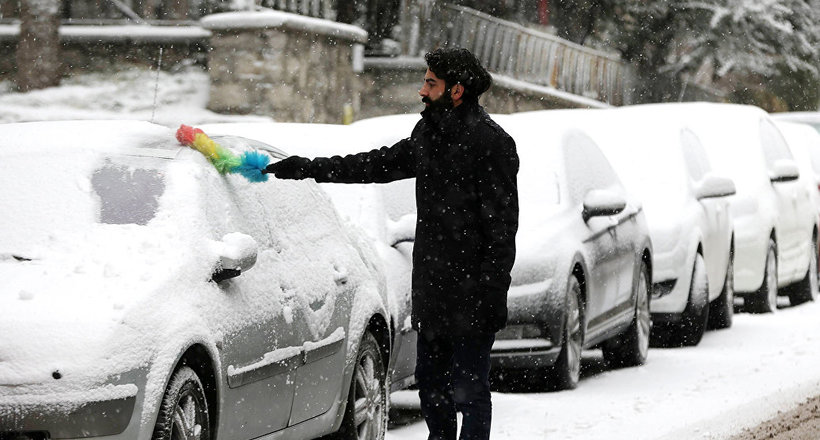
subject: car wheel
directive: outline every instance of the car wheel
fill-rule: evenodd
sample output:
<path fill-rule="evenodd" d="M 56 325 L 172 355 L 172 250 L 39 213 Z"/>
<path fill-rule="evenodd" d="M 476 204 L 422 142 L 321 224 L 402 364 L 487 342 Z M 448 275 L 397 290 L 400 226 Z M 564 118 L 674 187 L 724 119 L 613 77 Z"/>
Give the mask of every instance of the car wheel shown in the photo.
<path fill-rule="evenodd" d="M 154 440 L 210 440 L 209 412 L 202 384 L 196 373 L 190 368 L 185 365 L 176 370 L 171 379 L 163 397 L 152 438 Z"/>
<path fill-rule="evenodd" d="M 805 278 L 789 288 L 789 297 L 791 305 L 796 305 L 811 301 L 816 301 L 818 294 L 818 266 L 817 253 L 816 238 L 812 237 L 812 243 L 810 246 L 809 265 Z"/>
<path fill-rule="evenodd" d="M 719 297 L 710 304 L 709 317 L 709 329 L 721 329 L 730 328 L 732 324 L 734 312 L 734 270 L 733 257 L 730 252 L 729 264 L 728 264 L 723 288 Z"/>
<path fill-rule="evenodd" d="M 558 357 L 555 363 L 548 371 L 548 382 L 552 389 L 559 390 L 573 389 L 577 387 L 580 375 L 583 335 L 582 316 L 580 299 L 582 294 L 580 284 L 576 277 L 572 275 L 568 283 L 566 303 L 566 313 L 563 330 L 563 343 Z"/>
<path fill-rule="evenodd" d="M 745 298 L 745 309 L 752 313 L 774 313 L 777 309 L 776 305 L 778 292 L 777 281 L 777 271 L 776 248 L 774 241 L 770 239 L 766 259 L 764 277 L 762 284 L 759 290 L 750 295 Z"/>
<path fill-rule="evenodd" d="M 690 285 L 688 302 L 678 321 L 657 326 L 653 334 L 659 346 L 670 347 L 695 346 L 699 344 L 706 329 L 709 311 L 708 290 L 708 279 L 702 254 L 696 254 L 695 263 L 693 267 Z"/>
<path fill-rule="evenodd" d="M 347 403 L 341 427 L 333 438 L 348 440 L 380 440 L 385 437 L 388 411 L 386 383 L 386 373 L 379 346 L 374 336 L 368 330 L 364 336 L 360 344 L 352 379 Z"/>
<path fill-rule="evenodd" d="M 626 331 L 603 344 L 603 352 L 604 358 L 611 367 L 625 367 L 641 365 L 645 363 L 648 353 L 651 324 L 651 320 L 649 300 L 649 270 L 646 264 L 642 263 L 638 282 L 635 289 L 635 295 L 636 301 L 635 312 L 632 322 Z"/>

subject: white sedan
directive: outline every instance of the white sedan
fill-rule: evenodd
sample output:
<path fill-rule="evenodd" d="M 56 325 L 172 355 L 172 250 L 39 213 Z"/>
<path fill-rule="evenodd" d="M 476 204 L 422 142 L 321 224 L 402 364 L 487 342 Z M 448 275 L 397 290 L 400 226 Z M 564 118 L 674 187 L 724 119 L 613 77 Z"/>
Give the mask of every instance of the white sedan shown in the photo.
<path fill-rule="evenodd" d="M 775 120 L 776 124 L 783 134 L 796 161 L 800 167 L 800 179 L 806 186 L 815 209 L 816 215 L 820 216 L 820 133 L 807 124 Z M 816 300 L 818 296 L 818 283 L 816 277 L 811 277 L 809 282 L 816 285 L 810 289 L 789 289 L 788 294 L 792 305 L 798 304 L 808 301 Z M 815 251 L 809 266 L 818 269 L 818 244 L 814 243 Z"/>
<path fill-rule="evenodd" d="M 777 311 L 777 294 L 788 294 L 791 289 L 803 290 L 808 296 L 816 283 L 816 270 L 811 268 L 818 231 L 818 220 L 808 187 L 800 178 L 800 170 L 781 133 L 767 113 L 757 107 L 726 104 L 691 103 L 687 104 L 666 104 L 657 106 L 668 118 L 685 120 L 702 141 L 716 170 L 732 178 L 737 186 L 737 194 L 732 199 L 732 213 L 735 225 L 734 284 L 736 294 L 744 298 L 744 308 L 751 312 L 763 313 Z"/>
<path fill-rule="evenodd" d="M 597 141 L 628 189 L 642 201 L 655 251 L 653 261 L 653 296 L 652 300 L 653 340 L 663 345 L 698 345 L 709 323 L 714 329 L 731 327 L 733 312 L 732 257 L 734 232 L 728 197 L 736 192 L 734 183 L 726 177 L 715 174 L 700 139 L 678 119 L 668 117 L 653 104 L 605 111 L 577 111 L 577 121 Z"/>

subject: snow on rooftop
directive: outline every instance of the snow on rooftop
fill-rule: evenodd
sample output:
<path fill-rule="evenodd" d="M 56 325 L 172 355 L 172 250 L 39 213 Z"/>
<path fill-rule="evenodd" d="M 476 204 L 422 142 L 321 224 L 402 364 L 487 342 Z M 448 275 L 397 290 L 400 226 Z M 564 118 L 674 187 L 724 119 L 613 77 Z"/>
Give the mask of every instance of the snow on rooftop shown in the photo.
<path fill-rule="evenodd" d="M 243 11 L 219 13 L 204 17 L 199 21 L 205 29 L 215 30 L 273 28 L 285 28 L 315 33 L 364 44 L 367 40 L 367 32 L 359 27 L 327 20 L 299 15 L 280 11 L 268 10 L 266 11 Z"/>
<path fill-rule="evenodd" d="M 95 42 L 146 42 L 163 43 L 204 40 L 211 37 L 211 32 L 198 26 L 158 26 L 134 24 L 135 25 L 62 25 L 59 30 L 60 39 L 65 42 L 82 42 L 86 43 Z M 17 39 L 21 30 L 19 24 L 1 24 L 0 29 L 0 40 Z"/>

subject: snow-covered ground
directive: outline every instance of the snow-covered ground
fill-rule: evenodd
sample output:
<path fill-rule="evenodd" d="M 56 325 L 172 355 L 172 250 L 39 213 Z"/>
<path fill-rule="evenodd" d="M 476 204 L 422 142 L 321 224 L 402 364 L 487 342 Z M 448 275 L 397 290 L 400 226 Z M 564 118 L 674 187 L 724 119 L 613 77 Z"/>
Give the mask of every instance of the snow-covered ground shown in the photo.
<path fill-rule="evenodd" d="M 629 439 L 666 440 L 723 439 L 772 416 L 779 410 L 787 410 L 811 396 L 820 395 L 820 318 L 820 302 L 784 308 L 774 315 L 737 314 L 732 329 L 707 333 L 699 347 L 651 350 L 647 364 L 642 367 L 612 370 L 606 368 L 599 352 L 585 353 L 583 379 L 577 390 L 552 393 L 537 391 L 537 384 L 502 383 L 504 391 L 494 393 L 493 439 L 497 440 L 560 439 L 606 440 Z M 264 116 L 230 116 L 214 114 L 206 109 L 208 76 L 195 68 L 172 74 L 160 72 L 154 108 L 156 72 L 139 70 L 116 74 L 93 74 L 65 80 L 60 87 L 22 94 L 13 92 L 11 82 L 0 82 L 0 122 L 67 119 L 134 119 L 151 120 L 174 128 L 180 124 L 196 125 L 211 122 L 235 122 L 271 120 Z M 393 403 L 399 414 L 411 421 L 394 427 L 387 433 L 388 440 L 426 438 L 426 430 L 420 415 L 415 391 L 404 391 L 394 394 Z"/>
<path fill-rule="evenodd" d="M 205 109 L 208 99 L 209 78 L 206 72 L 196 67 L 191 67 L 172 73 L 138 69 L 118 72 L 85 74 L 64 79 L 60 86 L 26 93 L 16 93 L 12 81 L 0 81 L 0 123 L 53 120 L 96 119 L 118 119 L 145 120 L 175 128 L 183 123 L 189 125 L 219 122 L 260 121 L 271 121 L 272 119 L 263 115 L 257 116 L 240 116 L 216 114 Z"/>
<path fill-rule="evenodd" d="M 707 332 L 701 344 L 695 347 L 650 350 L 648 362 L 642 367 L 608 371 L 599 352 L 585 352 L 582 380 L 576 390 L 560 392 L 533 392 L 503 383 L 506 392 L 493 392 L 494 416 L 491 436 L 495 440 L 515 439 L 608 440 L 667 440 L 724 439 L 794 406 L 820 392 L 820 302 L 781 308 L 777 314 L 760 315 L 737 314 L 732 329 Z M 418 420 L 411 424 L 392 429 L 388 434 L 388 440 L 420 439 L 425 437 L 426 429 L 418 410 L 416 391 L 394 392 L 394 405 L 404 417 L 418 415 Z"/>

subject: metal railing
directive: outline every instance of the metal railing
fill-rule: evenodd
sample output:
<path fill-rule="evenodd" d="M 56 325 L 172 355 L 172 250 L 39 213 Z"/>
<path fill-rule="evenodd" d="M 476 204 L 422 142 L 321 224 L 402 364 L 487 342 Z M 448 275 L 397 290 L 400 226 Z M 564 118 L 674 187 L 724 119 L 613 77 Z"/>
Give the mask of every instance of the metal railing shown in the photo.
<path fill-rule="evenodd" d="M 334 3 L 332 0 L 263 0 L 261 5 L 270 8 L 302 15 L 333 20 L 335 20 L 336 14 Z"/>
<path fill-rule="evenodd" d="M 476 55 L 489 71 L 531 83 L 552 88 L 618 106 L 630 103 L 634 72 L 631 66 L 621 61 L 618 56 L 581 46 L 552 35 L 531 29 L 464 7 L 444 4 L 437 15 L 441 39 L 437 45 L 464 47 Z"/>

